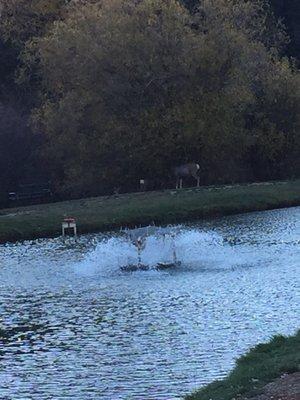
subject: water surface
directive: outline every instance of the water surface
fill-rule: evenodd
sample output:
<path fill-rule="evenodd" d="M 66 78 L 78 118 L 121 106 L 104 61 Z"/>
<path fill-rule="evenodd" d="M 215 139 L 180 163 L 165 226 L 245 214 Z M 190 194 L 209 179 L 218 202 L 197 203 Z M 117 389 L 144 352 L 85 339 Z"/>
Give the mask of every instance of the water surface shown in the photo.
<path fill-rule="evenodd" d="M 300 208 L 287 209 L 233 216 L 196 224 L 177 227 L 175 240 L 178 257 L 182 262 L 182 266 L 166 272 L 155 271 L 128 273 L 121 273 L 119 266 L 136 261 L 135 249 L 120 235 L 88 235 L 64 242 L 60 239 L 45 240 L 0 246 L 0 399 L 72 399 L 76 400 L 93 399 L 116 400 L 120 399 L 157 400 L 180 399 L 185 394 L 217 378 L 222 378 L 233 368 L 235 359 L 258 342 L 267 340 L 274 334 L 293 334 L 299 326 L 299 318 Z M 172 259 L 172 242 L 158 237 L 149 237 L 142 260 L 149 265 Z"/>

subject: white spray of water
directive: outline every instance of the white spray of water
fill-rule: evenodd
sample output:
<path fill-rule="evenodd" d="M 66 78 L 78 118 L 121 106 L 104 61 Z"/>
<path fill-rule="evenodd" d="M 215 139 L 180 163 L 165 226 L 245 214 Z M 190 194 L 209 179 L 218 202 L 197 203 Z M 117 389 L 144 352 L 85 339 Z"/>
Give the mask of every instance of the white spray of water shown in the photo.
<path fill-rule="evenodd" d="M 225 243 L 222 236 L 215 232 L 209 231 L 205 232 L 194 229 L 185 229 L 177 230 L 174 237 L 168 236 L 151 236 L 147 237 L 145 247 L 142 252 L 142 263 L 154 268 L 160 262 L 172 262 L 173 258 L 173 250 L 175 246 L 178 261 L 182 262 L 182 268 L 199 268 L 199 266 L 218 268 L 225 268 L 231 265 L 242 265 L 245 259 L 236 248 Z M 120 273 L 121 266 L 127 266 L 133 264 L 137 264 L 138 258 L 136 247 L 123 237 L 112 237 L 99 241 L 94 249 L 87 254 L 83 260 L 76 265 L 76 272 L 88 275 L 110 275 L 114 273 Z"/>

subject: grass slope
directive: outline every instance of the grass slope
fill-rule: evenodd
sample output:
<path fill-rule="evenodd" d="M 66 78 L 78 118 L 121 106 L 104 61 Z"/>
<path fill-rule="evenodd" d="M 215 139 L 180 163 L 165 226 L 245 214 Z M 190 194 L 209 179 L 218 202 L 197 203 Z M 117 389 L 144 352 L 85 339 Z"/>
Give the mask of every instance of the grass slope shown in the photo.
<path fill-rule="evenodd" d="M 0 210 L 0 242 L 13 241 L 46 237 L 60 236 L 61 222 L 64 216 L 74 216 L 77 220 L 80 234 L 114 229 L 123 226 L 132 226 L 142 224 L 148 224 L 152 222 L 164 224 L 190 220 L 199 218 L 283 207 L 300 205 L 300 179 L 296 181 L 219 186 L 215 187 L 204 187 L 196 189 L 170 190 L 156 192 L 136 193 L 105 197 L 101 197 L 24 207 L 13 209 Z"/>
<path fill-rule="evenodd" d="M 186 397 L 186 400 L 230 400 L 238 397 L 242 395 L 252 396 L 259 393 L 264 386 L 285 373 L 291 373 L 300 371 L 300 330 L 296 335 L 291 337 L 276 336 L 269 344 L 260 344 L 238 360 L 235 368 L 229 376 L 224 381 L 217 381 L 194 393 Z"/>

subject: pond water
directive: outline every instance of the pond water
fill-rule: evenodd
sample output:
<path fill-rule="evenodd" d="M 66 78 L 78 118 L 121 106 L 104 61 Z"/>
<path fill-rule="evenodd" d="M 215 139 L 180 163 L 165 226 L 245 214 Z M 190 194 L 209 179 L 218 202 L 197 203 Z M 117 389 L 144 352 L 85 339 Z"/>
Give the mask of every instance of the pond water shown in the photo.
<path fill-rule="evenodd" d="M 88 235 L 80 237 L 77 241 L 56 239 L 0 246 L 0 399 L 52 399 L 163 400 L 180 399 L 187 393 L 218 378 L 224 377 L 234 366 L 235 359 L 257 343 L 268 340 L 273 334 L 293 334 L 299 325 L 300 207 L 273 211 L 234 216 L 177 227 L 175 240 L 178 257 L 182 262 L 181 266 L 164 272 L 150 271 L 126 273 L 120 271 L 120 266 L 136 259 L 135 249 L 120 235 Z M 150 264 L 171 259 L 172 247 L 169 241 L 155 236 L 148 238 L 142 261 Z"/>

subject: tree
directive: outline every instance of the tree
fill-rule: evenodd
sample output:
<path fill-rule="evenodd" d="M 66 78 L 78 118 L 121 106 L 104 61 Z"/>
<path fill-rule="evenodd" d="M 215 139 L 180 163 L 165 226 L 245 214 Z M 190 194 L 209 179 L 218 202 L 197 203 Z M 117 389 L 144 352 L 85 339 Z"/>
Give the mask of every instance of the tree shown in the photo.
<path fill-rule="evenodd" d="M 55 23 L 43 36 L 28 43 L 24 59 L 29 67 L 38 68 L 41 83 L 40 104 L 34 111 L 32 118 L 35 127 L 46 134 L 48 144 L 47 150 L 60 190 L 75 195 L 105 192 L 115 186 L 126 185 L 126 189 L 134 187 L 138 178 L 158 176 L 165 180 L 174 164 L 186 161 L 200 161 L 205 182 L 232 181 L 278 176 L 295 156 L 285 154 L 298 143 L 298 97 L 299 81 L 293 68 L 287 60 L 281 60 L 280 51 L 287 37 L 277 24 L 270 26 L 269 11 L 261 1 L 227 0 L 203 0 L 194 16 L 174 0 L 144 0 L 138 1 L 112 0 L 108 2 L 78 2 L 70 6 L 64 19 Z M 260 154 L 259 162 L 266 174 L 257 174 L 253 154 Z M 283 116 L 291 115 L 289 123 L 284 125 Z M 288 92 L 287 87 L 294 87 L 294 93 Z M 280 105 L 275 107 L 274 95 Z"/>
<path fill-rule="evenodd" d="M 188 26 L 189 14 L 174 1 L 149 1 L 137 3 L 115 0 L 108 3 L 87 5 L 74 11 L 66 21 L 56 25 L 49 35 L 38 41 L 37 57 L 41 60 L 41 68 L 45 86 L 44 93 L 50 91 L 50 99 L 35 113 L 35 118 L 49 134 L 50 142 L 54 147 L 53 152 L 65 160 L 64 166 L 68 182 L 80 181 L 80 176 L 85 186 L 89 181 L 93 187 L 97 174 L 101 182 L 112 181 L 111 170 L 114 174 L 114 180 L 119 184 L 122 180 L 130 177 L 137 178 L 137 174 L 156 174 L 161 170 L 167 168 L 175 154 L 178 143 L 170 132 L 161 124 L 177 124 L 170 118 L 177 108 L 183 93 L 192 90 L 192 81 L 190 77 L 194 75 L 197 64 L 193 60 L 197 55 L 198 47 L 196 35 Z M 80 155 L 72 160 L 72 154 Z M 171 116 L 163 117 L 168 112 Z M 62 153 L 57 152 L 59 147 Z M 196 51 L 192 51 L 191 45 Z"/>
<path fill-rule="evenodd" d="M 0 31 L 3 39 L 12 43 L 21 49 L 27 41 L 33 37 L 41 36 L 47 29 L 47 27 L 62 16 L 63 9 L 69 0 L 0 0 L 1 20 Z"/>

